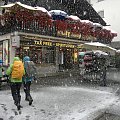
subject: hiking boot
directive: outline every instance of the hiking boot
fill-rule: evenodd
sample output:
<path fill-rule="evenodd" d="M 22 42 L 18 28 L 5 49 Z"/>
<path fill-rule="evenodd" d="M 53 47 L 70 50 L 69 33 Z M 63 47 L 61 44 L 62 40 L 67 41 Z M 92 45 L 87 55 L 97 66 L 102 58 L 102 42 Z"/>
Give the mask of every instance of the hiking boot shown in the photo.
<path fill-rule="evenodd" d="M 22 108 L 24 107 L 20 105 L 20 108 Z"/>
<path fill-rule="evenodd" d="M 29 100 L 29 105 L 32 105 L 33 100 Z"/>
<path fill-rule="evenodd" d="M 21 106 L 19 103 L 16 105 L 18 110 L 20 110 Z"/>
<path fill-rule="evenodd" d="M 25 101 L 29 101 L 29 99 L 27 98 L 25 98 Z"/>
<path fill-rule="evenodd" d="M 18 110 L 21 110 L 19 109 L 24 107 L 19 104 L 21 103 L 18 103 L 14 102 L 14 103 L 17 107 Z"/>

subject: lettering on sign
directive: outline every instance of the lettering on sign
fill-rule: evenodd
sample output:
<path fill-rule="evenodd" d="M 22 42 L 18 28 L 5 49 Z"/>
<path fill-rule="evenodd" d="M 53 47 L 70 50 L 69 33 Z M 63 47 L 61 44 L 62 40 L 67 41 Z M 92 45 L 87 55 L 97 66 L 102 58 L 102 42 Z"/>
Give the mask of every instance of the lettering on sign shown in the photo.
<path fill-rule="evenodd" d="M 81 38 L 81 34 L 77 34 L 67 31 L 57 31 L 57 35 L 60 36 L 71 38 L 75 38 L 80 39 Z"/>
<path fill-rule="evenodd" d="M 43 45 L 50 46 L 52 46 L 52 42 L 44 42 L 43 40 Z"/>
<path fill-rule="evenodd" d="M 65 47 L 74 48 L 75 46 L 75 45 L 63 43 L 56 43 L 56 46 L 61 47 Z"/>
<path fill-rule="evenodd" d="M 36 45 L 42 45 L 42 41 L 34 41 Z"/>
<path fill-rule="evenodd" d="M 53 42 L 41 41 L 34 41 L 34 44 L 37 45 L 51 46 L 64 47 L 74 48 L 75 46 L 76 45 L 65 43 L 59 43 L 55 42 L 57 43 Z"/>

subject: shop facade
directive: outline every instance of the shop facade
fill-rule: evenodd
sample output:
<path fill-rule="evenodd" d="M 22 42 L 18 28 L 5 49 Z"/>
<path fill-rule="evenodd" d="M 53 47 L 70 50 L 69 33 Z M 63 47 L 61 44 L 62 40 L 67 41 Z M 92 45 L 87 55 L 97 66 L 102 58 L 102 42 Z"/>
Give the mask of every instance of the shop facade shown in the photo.
<path fill-rule="evenodd" d="M 0 48 L 1 52 L 0 56 L 2 61 L 3 59 L 3 65 L 5 65 L 7 66 L 8 64 L 13 62 L 13 57 L 15 56 L 19 56 L 22 60 L 23 58 L 23 57 L 27 55 L 30 56 L 31 60 L 39 66 L 48 66 L 53 65 L 57 67 L 59 68 L 57 69 L 71 69 L 73 66 L 77 61 L 77 55 L 78 51 L 77 47 L 81 44 L 81 41 L 76 40 L 72 39 L 60 38 L 56 37 L 44 36 L 36 34 L 32 34 L 19 32 L 14 32 L 14 33 L 3 35 L 0 40 Z M 7 38 L 7 39 L 4 38 L 8 37 Z"/>
<path fill-rule="evenodd" d="M 40 7 L 36 8 L 31 6 L 25 5 L 19 2 L 16 2 L 16 3 L 3 6 L 0 7 L 6 10 L 5 11 L 1 16 L 0 14 L 0 37 L 0 58 L 3 62 L 2 64 L 7 66 L 8 65 L 13 62 L 14 55 L 15 56 L 19 56 L 22 60 L 25 55 L 29 55 L 31 59 L 36 65 L 43 66 L 47 66 L 52 65 L 56 66 L 60 69 L 71 69 L 77 63 L 77 59 L 79 50 L 79 47 L 85 42 L 93 42 L 97 41 L 109 44 L 115 36 L 117 36 L 118 35 L 109 30 L 107 30 L 101 25 L 97 23 L 93 23 L 90 21 L 82 20 L 76 16 L 71 17 L 71 15 L 69 15 L 68 17 L 64 16 L 61 17 L 65 19 L 60 19 L 57 14 L 56 19 L 54 19 L 55 16 L 51 14 L 47 10 Z"/>

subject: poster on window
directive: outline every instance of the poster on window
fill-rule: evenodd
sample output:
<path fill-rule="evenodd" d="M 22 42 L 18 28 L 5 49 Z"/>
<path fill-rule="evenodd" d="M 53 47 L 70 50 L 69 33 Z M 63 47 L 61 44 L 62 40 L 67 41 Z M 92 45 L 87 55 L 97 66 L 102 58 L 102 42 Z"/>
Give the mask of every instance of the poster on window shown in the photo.
<path fill-rule="evenodd" d="M 0 44 L 0 65 L 2 65 L 2 44 Z"/>
<path fill-rule="evenodd" d="M 12 39 L 12 47 L 15 47 L 19 48 L 20 46 L 20 36 L 13 36 Z"/>
<path fill-rule="evenodd" d="M 3 42 L 3 65 L 8 65 L 8 40 L 4 41 Z"/>

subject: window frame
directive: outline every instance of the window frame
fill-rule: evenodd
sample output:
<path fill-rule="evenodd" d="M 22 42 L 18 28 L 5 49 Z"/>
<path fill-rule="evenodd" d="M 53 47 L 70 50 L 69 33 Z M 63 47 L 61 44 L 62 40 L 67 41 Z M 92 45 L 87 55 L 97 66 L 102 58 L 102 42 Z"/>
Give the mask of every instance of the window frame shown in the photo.
<path fill-rule="evenodd" d="M 100 10 L 97 12 L 98 14 L 101 18 L 105 18 L 104 10 Z"/>
<path fill-rule="evenodd" d="M 98 0 L 98 2 L 101 2 L 105 0 L 103 0 Z"/>

